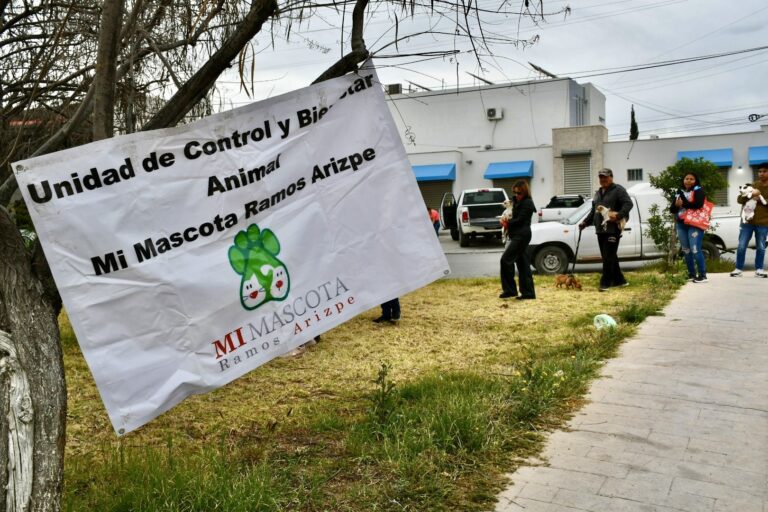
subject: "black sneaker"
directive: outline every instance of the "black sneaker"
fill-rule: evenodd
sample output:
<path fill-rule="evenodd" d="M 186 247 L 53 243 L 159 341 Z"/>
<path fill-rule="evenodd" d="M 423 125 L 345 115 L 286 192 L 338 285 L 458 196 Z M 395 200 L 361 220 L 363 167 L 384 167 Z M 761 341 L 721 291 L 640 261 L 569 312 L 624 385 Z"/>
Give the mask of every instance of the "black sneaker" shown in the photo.
<path fill-rule="evenodd" d="M 388 317 L 380 316 L 380 317 L 373 320 L 374 323 L 379 323 L 390 322 L 392 319 Z"/>
<path fill-rule="evenodd" d="M 517 294 L 506 292 L 504 292 L 499 295 L 499 298 L 503 299 L 507 298 L 516 297 L 517 295 Z"/>
<path fill-rule="evenodd" d="M 706 275 L 702 275 L 704 276 L 699 276 L 694 279 L 693 282 L 694 283 L 707 283 L 708 281 L 708 279 Z"/>

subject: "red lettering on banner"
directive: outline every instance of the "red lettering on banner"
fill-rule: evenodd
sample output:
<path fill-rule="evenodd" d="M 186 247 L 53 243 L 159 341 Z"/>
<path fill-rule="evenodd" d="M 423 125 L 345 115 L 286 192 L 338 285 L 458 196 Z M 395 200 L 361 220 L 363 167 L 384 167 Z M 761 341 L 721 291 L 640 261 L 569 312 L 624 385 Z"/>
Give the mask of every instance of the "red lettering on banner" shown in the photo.
<path fill-rule="evenodd" d="M 242 334 L 242 326 L 226 334 L 223 338 L 223 340 L 216 340 L 211 343 L 215 346 L 216 354 L 216 359 L 219 359 L 225 355 L 234 351 L 246 344 Z M 235 340 L 232 335 L 236 335 L 238 345 L 235 347 Z"/>

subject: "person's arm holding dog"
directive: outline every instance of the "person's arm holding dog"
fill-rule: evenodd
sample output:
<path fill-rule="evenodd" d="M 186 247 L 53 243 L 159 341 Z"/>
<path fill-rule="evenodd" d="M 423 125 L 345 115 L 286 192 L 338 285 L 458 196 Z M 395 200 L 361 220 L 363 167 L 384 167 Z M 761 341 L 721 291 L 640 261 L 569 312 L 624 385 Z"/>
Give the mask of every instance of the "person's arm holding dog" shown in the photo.
<path fill-rule="evenodd" d="M 737 196 L 737 204 L 744 205 L 748 201 L 752 199 L 757 199 L 761 194 L 761 190 L 754 185 L 758 185 L 761 183 L 757 182 L 751 185 L 753 189 L 751 195 L 747 195 L 740 193 Z"/>
<path fill-rule="evenodd" d="M 615 191 L 617 195 L 614 206 L 608 217 L 610 221 L 615 223 L 623 219 L 628 219 L 629 213 L 634 205 L 629 195 L 624 187 L 617 185 Z"/>
<path fill-rule="evenodd" d="M 530 229 L 531 219 L 536 212 L 534 203 L 529 197 L 519 201 L 514 201 L 513 217 L 508 221 L 507 230 L 511 233 L 523 227 Z"/>
<path fill-rule="evenodd" d="M 675 200 L 670 207 L 670 212 L 674 214 L 678 213 L 680 209 L 699 209 L 703 207 L 705 198 L 705 193 L 702 187 L 695 187 L 693 191 L 693 196 L 691 201 L 688 200 L 683 189 L 678 189 Z"/>

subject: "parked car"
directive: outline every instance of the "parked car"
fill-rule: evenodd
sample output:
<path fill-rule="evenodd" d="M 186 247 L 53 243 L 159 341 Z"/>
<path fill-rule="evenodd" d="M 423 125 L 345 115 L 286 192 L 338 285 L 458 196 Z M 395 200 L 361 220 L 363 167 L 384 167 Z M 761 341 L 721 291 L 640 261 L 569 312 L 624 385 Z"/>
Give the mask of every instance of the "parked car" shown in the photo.
<path fill-rule="evenodd" d="M 587 201 L 589 199 L 583 195 L 573 194 L 557 195 L 552 197 L 547 205 L 538 211 L 538 218 L 539 222 L 555 221 L 563 219 L 567 217 Z"/>
<path fill-rule="evenodd" d="M 559 221 L 540 223 L 532 226 L 532 237 L 529 247 L 529 253 L 534 266 L 540 274 L 558 274 L 567 272 L 569 265 L 576 256 L 578 263 L 596 263 L 601 261 L 601 257 L 594 226 L 589 226 L 584 229 L 579 243 L 579 223 L 586 218 L 591 209 L 592 199 L 588 199 L 568 217 Z M 624 229 L 618 251 L 619 260 L 639 260 L 660 258 L 664 255 L 655 245 L 648 232 L 648 220 L 650 207 L 657 203 L 661 209 L 667 209 L 667 201 L 658 190 L 643 182 L 626 190 L 634 204 Z M 706 232 L 703 244 L 703 250 L 707 258 L 715 259 L 719 257 L 721 252 L 734 250 L 738 244 L 740 216 L 732 213 L 720 214 L 716 210 L 710 222 L 714 230 Z"/>
<path fill-rule="evenodd" d="M 453 240 L 458 240 L 461 247 L 469 246 L 470 241 L 479 236 L 487 238 L 495 237 L 501 240 L 501 229 L 500 218 L 505 208 L 503 204 L 508 198 L 505 190 L 501 188 L 482 188 L 480 189 L 470 189 L 462 191 L 457 202 L 453 193 L 446 193 L 443 198 L 440 211 L 441 225 L 444 229 L 449 229 Z"/>

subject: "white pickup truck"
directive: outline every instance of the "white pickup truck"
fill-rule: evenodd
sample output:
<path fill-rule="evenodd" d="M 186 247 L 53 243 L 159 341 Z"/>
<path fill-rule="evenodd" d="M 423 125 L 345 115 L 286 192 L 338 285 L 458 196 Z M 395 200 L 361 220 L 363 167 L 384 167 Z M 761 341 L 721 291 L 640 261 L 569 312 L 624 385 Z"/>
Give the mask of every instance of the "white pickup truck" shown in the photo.
<path fill-rule="evenodd" d="M 529 247 L 532 262 L 539 273 L 546 274 L 565 273 L 574 258 L 578 244 L 577 263 L 597 263 L 601 258 L 594 226 L 589 226 L 583 230 L 579 244 L 579 223 L 587 216 L 591 209 L 591 198 L 568 217 L 559 221 L 545 222 L 532 225 L 532 237 Z M 618 251 L 618 255 L 621 260 L 634 260 L 655 259 L 664 256 L 647 234 L 647 220 L 650 215 L 649 211 L 653 204 L 658 204 L 661 210 L 668 208 L 668 203 L 658 190 L 645 183 L 641 183 L 627 189 L 628 193 L 634 204 L 626 224 Z M 716 207 L 711 221 L 712 229 L 706 233 L 703 249 L 708 258 L 718 258 L 722 251 L 734 251 L 738 244 L 740 216 L 730 211 L 726 213 L 718 213 L 722 208 Z"/>
<path fill-rule="evenodd" d="M 506 191 L 502 188 L 481 188 L 479 189 L 470 189 L 462 191 L 457 202 L 452 193 L 446 193 L 443 197 L 440 214 L 441 226 L 445 229 L 449 229 L 453 240 L 458 240 L 461 247 L 467 247 L 470 241 L 479 236 L 487 238 L 497 238 L 501 241 L 501 229 L 500 218 L 505 208 L 503 204 L 508 198 Z"/>
<path fill-rule="evenodd" d="M 538 222 L 544 222 L 555 221 L 563 219 L 569 216 L 579 207 L 590 198 L 577 194 L 569 194 L 567 195 L 561 195 L 553 196 L 545 207 L 541 208 L 538 213 Z"/>

